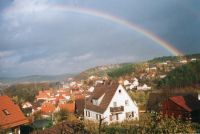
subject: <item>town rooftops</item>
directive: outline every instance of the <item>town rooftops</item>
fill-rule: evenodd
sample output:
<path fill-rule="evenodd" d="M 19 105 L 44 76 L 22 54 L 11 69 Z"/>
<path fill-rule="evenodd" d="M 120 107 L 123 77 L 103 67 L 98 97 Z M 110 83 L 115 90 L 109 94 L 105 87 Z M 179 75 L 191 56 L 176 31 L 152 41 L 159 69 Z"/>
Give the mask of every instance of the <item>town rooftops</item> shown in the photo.
<path fill-rule="evenodd" d="M 73 102 L 71 103 L 62 103 L 58 104 L 58 106 L 61 110 L 62 109 L 69 111 L 67 112 L 74 113 L 75 109 L 75 103 Z"/>
<path fill-rule="evenodd" d="M 170 97 L 171 102 L 172 101 L 184 109 L 189 112 L 194 111 L 198 109 L 199 111 L 200 107 L 200 101 L 196 98 L 194 96 L 188 95 L 186 96 L 176 96 Z"/>
<path fill-rule="evenodd" d="M 113 82 L 109 83 L 107 82 L 103 84 L 98 84 L 95 88 L 91 96 L 86 101 L 86 109 L 100 113 L 106 112 L 105 111 L 110 103 L 110 102 L 112 99 L 117 89 L 119 84 L 117 83 L 111 83 Z M 98 99 L 102 96 L 103 96 L 104 94 L 104 96 L 101 102 L 97 107 L 97 105 L 93 105 L 92 102 L 93 99 Z"/>
<path fill-rule="evenodd" d="M 44 102 L 41 107 L 41 112 L 45 114 L 49 114 L 54 112 L 56 108 L 55 105 L 49 102 Z"/>
<path fill-rule="evenodd" d="M 0 126 L 4 129 L 10 128 L 18 126 L 25 124 L 27 124 L 29 122 L 27 118 L 25 117 L 20 109 L 17 105 L 13 103 L 11 99 L 7 96 L 0 96 Z"/>

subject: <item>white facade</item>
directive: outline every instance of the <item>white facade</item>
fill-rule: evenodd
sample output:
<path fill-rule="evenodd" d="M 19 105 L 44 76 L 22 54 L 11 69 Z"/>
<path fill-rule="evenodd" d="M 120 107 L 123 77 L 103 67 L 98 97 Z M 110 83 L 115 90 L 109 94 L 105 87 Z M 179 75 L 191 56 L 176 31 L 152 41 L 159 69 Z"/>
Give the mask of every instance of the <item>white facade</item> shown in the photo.
<path fill-rule="evenodd" d="M 124 86 L 130 85 L 131 83 L 127 80 L 124 81 Z"/>
<path fill-rule="evenodd" d="M 152 87 L 148 87 L 145 83 L 143 86 L 139 86 L 138 85 L 137 90 L 150 90 L 151 88 Z"/>
<path fill-rule="evenodd" d="M 136 103 L 133 101 L 132 100 L 126 91 L 123 87 L 124 86 L 119 85 L 117 89 L 108 106 L 104 112 L 105 113 L 97 113 L 97 112 L 86 109 L 84 109 L 84 118 L 87 119 L 95 121 L 98 121 L 100 117 L 105 120 L 103 120 L 103 121 L 109 124 L 115 122 L 121 122 L 127 120 L 135 120 L 139 119 L 139 115 L 138 111 L 139 111 Z M 98 99 L 101 101 L 100 99 L 104 99 L 103 97 L 104 95 Z M 114 109 L 116 108 L 119 109 L 114 111 L 110 109 Z"/>
<path fill-rule="evenodd" d="M 89 92 L 93 92 L 94 91 L 94 87 L 93 86 L 88 89 Z"/>

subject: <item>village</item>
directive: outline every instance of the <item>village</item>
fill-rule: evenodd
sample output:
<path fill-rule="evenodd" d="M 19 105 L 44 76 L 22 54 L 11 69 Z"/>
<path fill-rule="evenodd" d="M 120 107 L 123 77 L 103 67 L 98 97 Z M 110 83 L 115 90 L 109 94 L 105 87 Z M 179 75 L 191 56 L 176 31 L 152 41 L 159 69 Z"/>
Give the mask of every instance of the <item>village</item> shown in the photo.
<path fill-rule="evenodd" d="M 159 101 L 159 110 L 155 110 L 152 101 L 156 99 L 154 95 L 155 87 L 146 80 L 150 80 L 157 78 L 162 79 L 166 77 L 167 73 L 179 66 L 191 62 L 195 62 L 199 59 L 193 58 L 189 60 L 181 60 L 177 63 L 169 61 L 152 64 L 144 63 L 143 69 L 140 70 L 140 73 L 134 73 L 134 77 L 120 78 L 117 80 L 110 80 L 107 76 L 101 77 L 93 75 L 89 76 L 86 80 L 75 80 L 72 78 L 58 82 L 56 88 L 45 89 L 38 91 L 34 99 L 34 102 L 24 101 L 20 106 L 16 105 L 12 99 L 6 95 L 0 96 L 0 107 L 1 111 L 0 116 L 0 124 L 2 132 L 11 133 L 19 133 L 22 128 L 21 126 L 33 124 L 32 125 L 35 129 L 44 130 L 61 122 L 60 118 L 64 118 L 65 114 L 60 114 L 59 116 L 64 116 L 59 118 L 57 112 L 58 113 L 67 112 L 67 115 L 78 120 L 88 120 L 97 123 L 105 123 L 106 125 L 127 121 L 139 121 L 142 115 L 147 112 L 153 113 L 157 112 L 161 112 L 165 115 L 171 116 L 184 120 L 189 119 L 193 122 L 200 122 L 200 94 L 180 94 L 163 99 L 165 100 L 159 99 L 155 101 Z M 140 100 L 142 96 L 134 98 L 132 95 L 138 95 L 149 94 L 145 101 L 145 105 L 142 105 Z"/>

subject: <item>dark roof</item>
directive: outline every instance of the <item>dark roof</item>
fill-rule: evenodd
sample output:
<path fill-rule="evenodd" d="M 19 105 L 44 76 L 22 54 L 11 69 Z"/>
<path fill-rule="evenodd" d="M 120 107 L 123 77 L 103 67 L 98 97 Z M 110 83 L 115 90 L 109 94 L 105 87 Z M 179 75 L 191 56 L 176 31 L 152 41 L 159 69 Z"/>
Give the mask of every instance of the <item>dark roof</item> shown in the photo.
<path fill-rule="evenodd" d="M 198 97 L 198 94 L 196 93 L 167 93 L 163 92 L 159 93 L 161 92 L 155 93 L 154 92 L 149 94 L 149 98 L 146 106 L 146 110 L 148 111 L 152 111 L 159 112 L 160 108 L 160 107 L 159 103 L 160 104 L 164 101 L 173 96 L 192 96 L 196 98 Z"/>
<path fill-rule="evenodd" d="M 169 98 L 169 99 L 184 109 L 189 112 L 195 111 L 196 110 L 200 110 L 200 101 L 196 98 L 194 96 L 188 95 L 186 96 L 174 96 Z"/>
<path fill-rule="evenodd" d="M 85 103 L 85 99 L 83 98 L 81 99 L 79 99 L 75 100 L 75 113 L 79 115 L 82 115 L 83 117 L 84 113 Z"/>
<path fill-rule="evenodd" d="M 108 83 L 100 84 L 97 86 L 95 88 L 92 95 L 91 96 L 86 102 L 86 109 L 100 113 L 103 113 L 106 109 L 110 103 L 110 102 L 112 99 L 117 89 L 119 84 L 114 82 L 112 83 Z M 98 105 L 93 105 L 92 103 L 92 99 L 99 99 L 103 94 L 104 96 L 100 104 L 101 105 L 96 106 Z"/>

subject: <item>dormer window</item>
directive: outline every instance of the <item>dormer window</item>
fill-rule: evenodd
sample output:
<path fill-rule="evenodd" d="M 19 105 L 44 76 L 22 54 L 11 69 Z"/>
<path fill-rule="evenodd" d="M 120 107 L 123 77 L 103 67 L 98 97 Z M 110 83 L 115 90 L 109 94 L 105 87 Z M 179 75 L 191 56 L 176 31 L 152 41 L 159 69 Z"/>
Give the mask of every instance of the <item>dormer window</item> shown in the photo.
<path fill-rule="evenodd" d="M 98 100 L 96 99 L 92 99 L 93 106 L 94 105 L 98 105 Z"/>
<path fill-rule="evenodd" d="M 7 109 L 5 109 L 1 111 L 3 111 L 3 112 L 6 116 L 11 114 L 9 112 Z"/>

